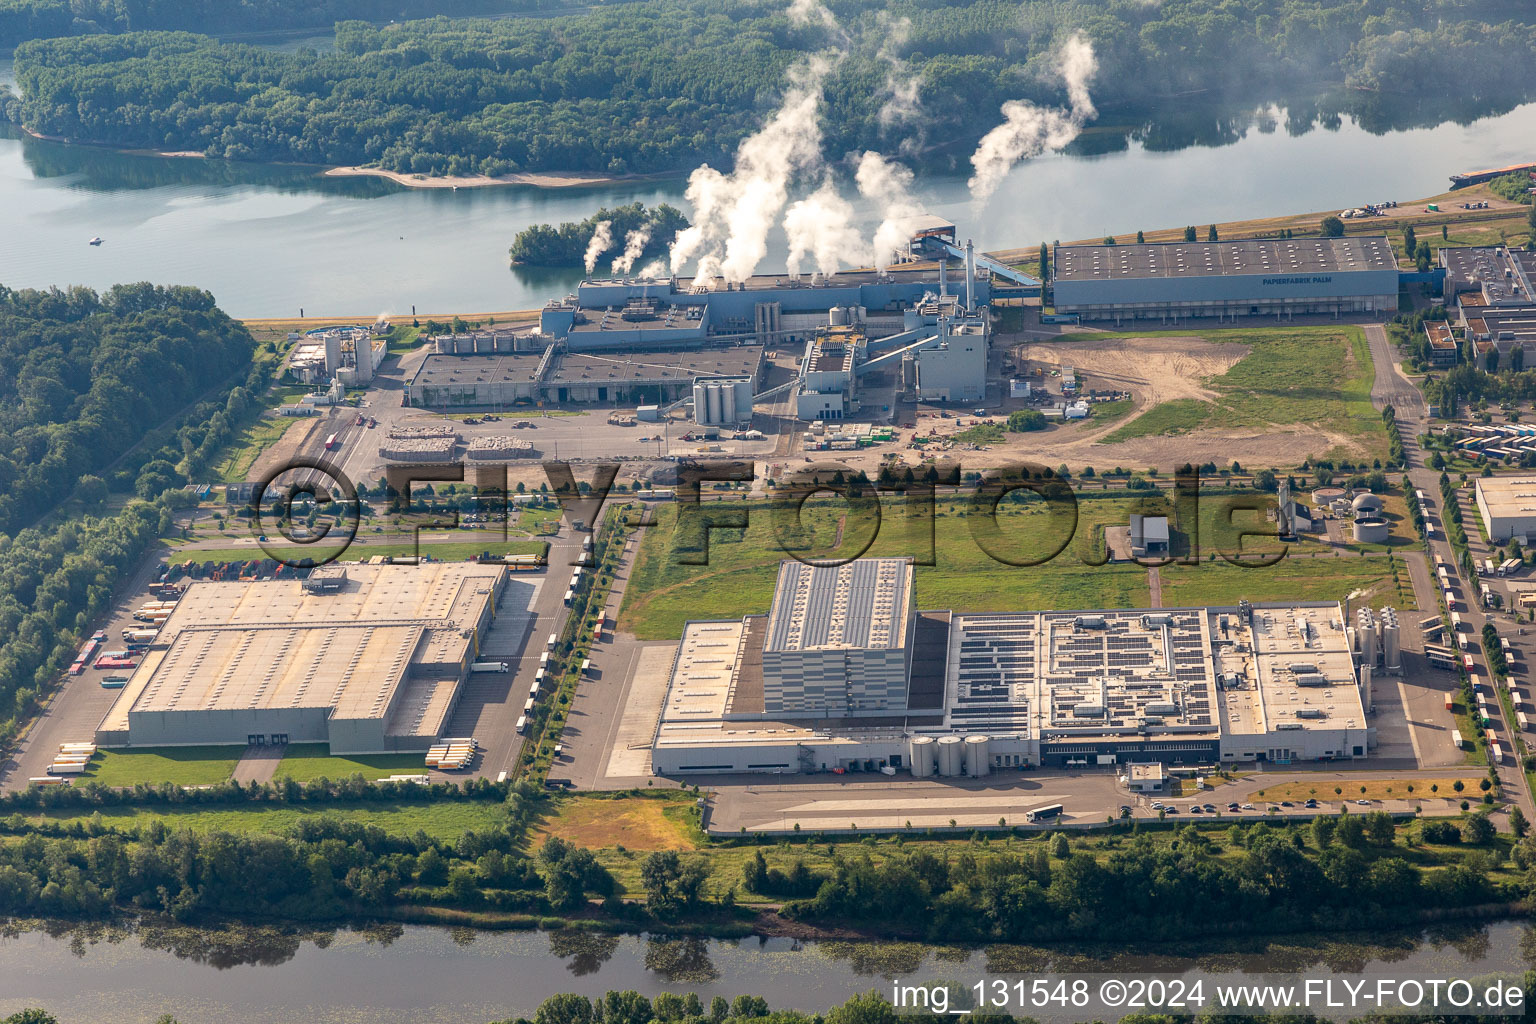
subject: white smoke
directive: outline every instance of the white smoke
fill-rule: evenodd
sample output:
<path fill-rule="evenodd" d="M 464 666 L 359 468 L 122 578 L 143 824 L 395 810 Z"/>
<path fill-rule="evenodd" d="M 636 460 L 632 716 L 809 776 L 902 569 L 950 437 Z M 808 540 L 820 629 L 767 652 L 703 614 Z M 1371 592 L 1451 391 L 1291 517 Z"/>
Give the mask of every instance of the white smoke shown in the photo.
<path fill-rule="evenodd" d="M 882 271 L 892 263 L 894 254 L 910 240 L 924 211 L 910 193 L 914 177 L 912 171 L 903 165 L 887 160 L 878 152 L 866 151 L 860 160 L 854 177 L 861 195 L 879 204 L 882 220 L 875 230 L 872 243 L 874 265 Z"/>
<path fill-rule="evenodd" d="M 640 278 L 650 279 L 659 278 L 665 276 L 668 272 L 668 267 L 666 261 L 658 258 L 645 265 L 639 272 Z"/>
<path fill-rule="evenodd" d="M 786 269 L 792 279 L 800 276 L 804 259 L 809 255 L 819 273 L 829 277 L 837 272 L 843 263 L 858 264 L 868 261 L 868 248 L 854 222 L 854 212 L 850 203 L 841 196 L 831 175 L 827 175 L 818 189 L 809 196 L 791 204 L 786 211 L 783 224 L 789 243 L 789 251 Z"/>
<path fill-rule="evenodd" d="M 651 222 L 647 222 L 626 234 L 624 252 L 612 261 L 612 269 L 615 274 L 628 275 L 650 241 L 653 226 Z"/>
<path fill-rule="evenodd" d="M 1066 85 L 1070 109 L 1038 107 L 1026 101 L 1009 100 L 1002 105 L 1003 122 L 983 137 L 971 159 L 974 172 L 968 183 L 974 199 L 979 203 L 994 193 L 1013 166 L 1021 160 L 1064 147 L 1079 134 L 1084 124 L 1097 115 L 1089 94 L 1089 85 L 1097 71 L 1097 61 L 1090 42 L 1075 33 L 1064 45 L 1056 60 L 1056 66 Z"/>
<path fill-rule="evenodd" d="M 593 234 L 586 248 L 584 259 L 586 273 L 590 275 L 595 268 L 599 256 L 612 246 L 611 221 L 604 220 L 597 223 Z"/>
<path fill-rule="evenodd" d="M 876 24 L 881 40 L 876 56 L 888 65 L 885 79 L 881 91 L 885 98 L 878 113 L 878 120 L 882 130 L 917 121 L 921 110 L 920 101 L 921 79 L 914 74 L 900 55 L 910 36 L 911 20 L 906 15 L 896 19 L 884 10 L 877 13 Z M 918 141 L 914 136 L 902 141 L 903 153 L 915 147 Z"/>
<path fill-rule="evenodd" d="M 727 175 L 705 164 L 690 174 L 686 195 L 694 210 L 693 225 L 679 232 L 670 251 L 672 273 L 680 273 L 690 259 L 699 259 L 699 276 L 703 277 L 706 256 L 728 283 L 746 281 L 766 256 L 767 235 L 786 205 L 791 179 L 814 168 L 821 160 L 821 131 L 819 117 L 823 83 L 832 63 L 826 55 L 815 55 L 789 70 L 790 85 L 779 108 L 762 128 L 739 144 L 734 169 Z"/>
<path fill-rule="evenodd" d="M 847 36 L 830 9 L 820 0 L 792 0 L 787 12 L 791 24 L 796 26 L 817 25 L 823 27 L 841 41 L 847 42 Z"/>

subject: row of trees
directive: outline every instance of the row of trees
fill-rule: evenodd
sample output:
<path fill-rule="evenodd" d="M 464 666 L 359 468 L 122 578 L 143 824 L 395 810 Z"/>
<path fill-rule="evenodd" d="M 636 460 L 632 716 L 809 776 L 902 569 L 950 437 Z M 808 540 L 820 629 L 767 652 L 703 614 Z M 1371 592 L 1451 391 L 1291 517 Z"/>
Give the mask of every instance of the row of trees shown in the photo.
<path fill-rule="evenodd" d="M 827 44 L 824 29 L 793 25 L 777 0 L 643 0 L 569 17 L 416 21 L 381 29 L 357 20 L 339 24 L 334 52 L 285 54 L 171 31 L 35 40 L 17 48 L 16 71 L 23 95 L 11 114 L 41 132 L 126 146 L 190 150 L 232 159 L 378 165 L 404 173 L 488 174 L 561 169 L 610 173 L 676 171 L 704 161 L 729 162 L 740 139 L 758 127 L 783 93 L 787 68 Z M 1063 101 L 1054 55 L 1066 36 L 1079 31 L 1092 39 L 1100 68 L 1092 92 L 1099 109 L 1114 112 L 1149 149 L 1228 140 L 1246 130 L 1254 103 L 1348 84 L 1327 103 L 1372 106 L 1359 114 L 1367 123 L 1435 121 L 1452 112 L 1411 109 L 1434 81 L 1453 80 L 1478 109 L 1523 99 L 1536 64 L 1536 32 L 1528 6 L 1498 3 L 1466 5 L 1453 0 L 1197 0 L 1176 4 L 1074 0 L 1048 5 L 986 0 L 940 5 L 850 0 L 835 6 L 853 41 L 825 81 L 823 129 L 831 155 L 908 141 L 918 160 L 933 167 L 961 167 L 975 139 L 994 126 L 1003 100 Z M 907 62 L 898 73 L 920 85 L 922 117 L 893 125 L 888 117 L 890 49 Z M 1288 129 L 1338 122 L 1338 110 L 1291 102 Z M 1233 105 L 1225 112 L 1191 111 L 1191 96 Z M 910 22 L 904 43 L 891 31 L 892 14 Z M 1107 135 L 1093 146 L 1125 145 Z"/>
<path fill-rule="evenodd" d="M 161 29 L 177 29 L 217 34 L 330 28 L 337 21 L 352 19 L 379 21 L 447 15 L 534 11 L 563 5 L 559 0 L 236 0 L 230 3 L 219 0 L 0 0 L 0 50 L 12 49 L 29 39 Z"/>
<path fill-rule="evenodd" d="M 1234 827 L 1225 852 L 1213 845 L 1211 834 L 1188 825 L 1171 844 L 1160 846 L 1140 835 L 1102 858 L 1074 853 L 1062 835 L 1048 853 L 1046 844 L 1030 844 L 1029 851 L 977 857 L 968 852 L 951 861 L 920 850 L 875 862 L 866 856 L 841 858 L 813 897 L 786 905 L 786 915 L 823 924 L 846 923 L 899 930 L 943 941 L 1035 942 L 1068 939 L 1111 939 L 1133 933 L 1150 941 L 1256 931 L 1329 930 L 1407 922 L 1427 908 L 1457 907 L 1519 897 L 1464 862 L 1425 871 L 1395 846 L 1391 816 L 1378 812 L 1318 819 L 1311 828 Z M 1492 828 L 1468 833 L 1490 841 Z"/>

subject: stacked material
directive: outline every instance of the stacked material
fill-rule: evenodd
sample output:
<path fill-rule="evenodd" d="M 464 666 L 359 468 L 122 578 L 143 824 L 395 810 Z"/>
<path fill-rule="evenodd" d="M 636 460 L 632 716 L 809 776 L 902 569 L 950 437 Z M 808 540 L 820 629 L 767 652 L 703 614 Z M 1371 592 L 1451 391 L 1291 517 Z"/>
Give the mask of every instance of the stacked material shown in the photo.
<path fill-rule="evenodd" d="M 536 454 L 531 441 L 507 435 L 490 435 L 473 438 L 468 442 L 467 453 L 470 459 L 488 460 L 514 458 L 533 458 Z"/>
<path fill-rule="evenodd" d="M 451 460 L 456 444 L 454 437 L 412 438 L 396 438 L 392 436 L 379 446 L 380 458 L 396 462 L 435 462 Z"/>

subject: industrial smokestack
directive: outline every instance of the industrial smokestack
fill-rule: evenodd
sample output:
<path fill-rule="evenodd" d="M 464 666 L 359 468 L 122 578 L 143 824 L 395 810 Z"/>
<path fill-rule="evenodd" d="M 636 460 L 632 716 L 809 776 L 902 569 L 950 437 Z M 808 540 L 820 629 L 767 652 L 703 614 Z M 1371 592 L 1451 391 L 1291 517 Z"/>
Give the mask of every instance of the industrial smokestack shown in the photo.
<path fill-rule="evenodd" d="M 966 259 L 965 263 L 966 283 L 966 309 L 969 313 L 975 311 L 974 289 L 975 285 L 975 267 L 973 243 L 969 238 L 966 244 Z"/>

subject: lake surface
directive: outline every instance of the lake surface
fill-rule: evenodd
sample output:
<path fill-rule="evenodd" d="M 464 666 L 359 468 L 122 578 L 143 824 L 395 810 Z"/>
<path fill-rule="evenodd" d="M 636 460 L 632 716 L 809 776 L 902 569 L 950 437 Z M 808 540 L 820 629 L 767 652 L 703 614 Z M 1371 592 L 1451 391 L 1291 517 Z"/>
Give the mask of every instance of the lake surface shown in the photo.
<path fill-rule="evenodd" d="M 1119 954 L 1106 957 L 1019 947 L 973 949 L 894 943 L 803 943 L 784 938 L 718 941 L 413 927 L 287 935 L 265 930 L 233 932 L 146 928 L 139 932 L 80 931 L 61 925 L 0 938 L 0 1015 L 43 1004 L 66 1023 L 142 1024 L 167 1011 L 190 1024 L 222 1024 L 306 1021 L 315 1024 L 378 1024 L 429 1019 L 437 1024 L 479 1024 L 531 1013 L 547 996 L 571 990 L 592 996 L 611 990 L 698 992 L 706 1004 L 712 995 L 761 994 L 773 1007 L 822 1010 L 872 988 L 889 993 L 891 980 L 930 983 L 1087 972 L 1241 981 L 1262 973 L 1302 973 L 1308 977 L 1409 978 L 1461 977 L 1526 970 L 1532 943 L 1527 925 L 1503 922 L 1370 940 L 1368 946 L 1296 936 L 1196 958 L 1156 953 Z M 1082 1014 L 1037 1014 L 1043 1021 L 1084 1019 Z"/>
<path fill-rule="evenodd" d="M 240 316 L 341 315 L 475 312 L 536 308 L 575 285 L 579 271 L 509 269 L 505 253 L 514 235 L 528 224 L 583 219 L 602 205 L 669 202 L 684 208 L 682 180 L 560 190 L 513 187 L 449 190 L 406 189 L 375 179 L 326 179 L 314 168 L 258 166 L 121 154 L 97 148 L 65 146 L 12 135 L 0 138 L 0 281 L 13 288 L 79 284 L 102 288 L 123 280 L 194 284 L 211 290 L 226 310 Z M 1536 136 L 1536 103 L 1471 122 L 1371 133 L 1350 120 L 1291 134 L 1284 110 L 1223 120 L 1195 116 L 1172 135 L 1165 129 L 1089 134 L 1069 154 L 1055 154 L 1021 165 L 983 209 L 971 203 L 962 176 L 920 179 L 917 192 L 932 212 L 951 219 L 983 248 L 1031 246 L 1049 240 L 1341 207 L 1442 192 L 1452 172 L 1533 159 L 1529 141 Z M 768 273 L 784 263 L 785 241 L 777 236 L 761 269 Z M 12 81 L 9 61 L 0 61 L 0 82 Z M 855 203 L 872 230 L 873 210 Z M 324 45 L 320 37 L 282 45 Z M 86 241 L 99 234 L 106 243 L 93 249 Z"/>

